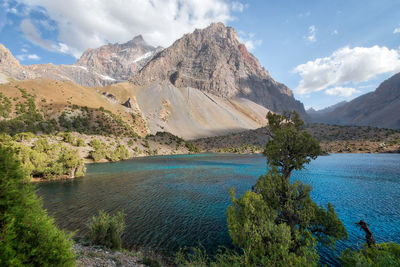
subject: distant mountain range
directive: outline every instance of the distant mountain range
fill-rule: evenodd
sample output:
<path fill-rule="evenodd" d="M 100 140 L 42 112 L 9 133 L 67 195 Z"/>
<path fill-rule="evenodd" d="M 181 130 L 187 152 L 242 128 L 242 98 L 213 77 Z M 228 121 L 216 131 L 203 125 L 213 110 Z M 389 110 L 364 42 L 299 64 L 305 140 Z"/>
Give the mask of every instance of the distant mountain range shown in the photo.
<path fill-rule="evenodd" d="M 95 49 L 87 49 L 77 62 L 71 65 L 63 65 L 43 64 L 23 65 L 15 58 L 7 48 L 0 44 L 0 73 L 6 76 L 21 80 L 40 78 L 46 78 L 65 81 L 71 81 L 79 85 L 88 86 L 103 86 L 126 80 L 138 71 L 150 60 L 156 52 L 162 49 L 161 47 L 156 48 L 147 44 L 140 35 L 128 42 L 123 44 L 108 44 Z"/>
<path fill-rule="evenodd" d="M 303 104 L 295 99 L 291 90 L 283 84 L 276 82 L 239 40 L 233 28 L 225 26 L 221 23 L 213 23 L 209 27 L 187 34 L 166 49 L 158 48 L 148 45 L 140 35 L 125 44 L 108 44 L 99 48 L 86 50 L 78 61 L 71 65 L 40 64 L 24 66 L 4 46 L 0 45 L 0 80 L 28 80 L 42 78 L 40 82 L 47 83 L 43 88 L 50 88 L 51 81 L 46 79 L 72 82 L 82 86 L 76 86 L 76 91 L 86 91 L 83 86 L 95 87 L 96 91 L 106 100 L 114 105 L 126 104 L 125 112 L 144 118 L 149 132 L 167 131 L 179 136 L 190 139 L 223 134 L 261 127 L 267 124 L 265 117 L 268 111 L 295 110 L 308 120 Z M 70 101 L 68 97 L 59 95 L 56 100 L 59 104 L 64 100 L 65 106 Z M 43 96 L 50 93 L 42 91 Z"/>
<path fill-rule="evenodd" d="M 309 110 L 307 111 L 313 122 L 332 124 L 345 125 L 372 126 L 386 128 L 400 129 L 400 73 L 398 73 L 381 83 L 375 91 L 360 96 L 349 102 L 342 102 L 321 111 Z"/>

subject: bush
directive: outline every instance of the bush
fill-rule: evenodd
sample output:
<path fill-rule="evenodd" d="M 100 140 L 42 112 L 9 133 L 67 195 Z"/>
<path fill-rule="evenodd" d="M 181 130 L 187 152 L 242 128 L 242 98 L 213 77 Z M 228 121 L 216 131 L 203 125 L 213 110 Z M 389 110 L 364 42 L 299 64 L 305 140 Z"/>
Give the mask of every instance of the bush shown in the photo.
<path fill-rule="evenodd" d="M 65 133 L 64 134 L 63 139 L 65 142 L 70 144 L 73 145 L 75 144 L 75 137 L 71 134 L 73 133 L 67 132 Z"/>
<path fill-rule="evenodd" d="M 348 249 L 342 254 L 341 261 L 344 267 L 345 266 L 400 266 L 400 244 L 394 243 L 382 243 L 374 247 L 369 247 L 365 245 L 365 249 L 354 251 Z"/>
<path fill-rule="evenodd" d="M 89 229 L 88 238 L 91 243 L 95 245 L 99 245 L 114 249 L 120 249 L 122 243 L 121 239 L 123 232 L 125 228 L 125 224 L 124 220 L 125 216 L 124 212 L 120 211 L 115 215 L 113 217 L 102 210 L 100 210 L 98 216 L 93 216 L 89 224 Z"/>
<path fill-rule="evenodd" d="M 189 142 L 186 142 L 185 144 L 186 148 L 190 151 L 188 152 L 195 153 L 200 153 L 200 149 L 198 147 L 193 144 Z"/>
<path fill-rule="evenodd" d="M 76 142 L 76 146 L 79 147 L 85 147 L 86 145 L 85 141 L 81 138 L 78 138 Z"/>
<path fill-rule="evenodd" d="M 52 218 L 47 215 L 46 211 L 42 209 L 42 205 L 35 193 L 34 187 L 27 180 L 26 175 L 18 162 L 14 159 L 11 150 L 0 146 L 0 186 L 1 190 L 0 207 L 0 266 L 74 266 L 75 262 L 75 258 L 72 249 L 72 242 L 67 234 L 56 227 Z"/>
<path fill-rule="evenodd" d="M 130 156 L 130 154 L 128 150 L 124 145 L 120 144 L 118 144 L 115 150 L 115 155 L 116 153 L 120 161 L 121 160 L 125 160 L 129 158 Z"/>
<path fill-rule="evenodd" d="M 89 145 L 95 149 L 89 153 L 89 157 L 93 159 L 96 162 L 106 158 L 107 150 L 106 152 L 107 146 L 103 143 L 101 142 L 96 139 L 94 139 L 90 141 Z"/>

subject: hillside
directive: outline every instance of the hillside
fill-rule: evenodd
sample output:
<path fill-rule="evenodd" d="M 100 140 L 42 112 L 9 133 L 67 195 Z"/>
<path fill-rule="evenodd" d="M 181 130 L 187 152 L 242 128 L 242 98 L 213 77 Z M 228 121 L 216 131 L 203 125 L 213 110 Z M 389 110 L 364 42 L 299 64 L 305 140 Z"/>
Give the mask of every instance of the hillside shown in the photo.
<path fill-rule="evenodd" d="M 400 153 L 400 131 L 389 129 L 383 129 L 374 127 L 354 126 L 343 126 L 320 124 L 310 124 L 306 126 L 306 130 L 318 140 L 323 150 L 328 153 L 382 153 L 380 152 L 396 153 Z M 201 151 L 222 152 L 247 153 L 258 153 L 262 152 L 266 143 L 268 142 L 268 127 L 261 128 L 217 137 L 203 138 L 193 141 L 193 144 L 198 147 Z"/>
<path fill-rule="evenodd" d="M 121 83 L 104 87 L 86 87 L 67 82 L 57 81 L 46 79 L 34 79 L 36 80 L 14 81 L 0 85 L 3 103 L 10 101 L 10 112 L 5 116 L 0 116 L 6 119 L 2 124 L 13 123 L 8 118 L 14 118 L 18 116 L 18 107 L 22 105 L 27 106 L 27 99 L 23 97 L 22 91 L 33 96 L 38 112 L 43 115 L 44 122 L 53 119 L 58 120 L 64 113 L 71 125 L 80 125 L 83 117 L 86 126 L 91 126 L 83 131 L 88 134 L 106 134 L 117 133 L 121 123 L 126 124 L 136 135 L 143 136 L 160 132 L 170 132 L 185 139 L 191 139 L 208 136 L 225 134 L 246 129 L 255 129 L 266 124 L 265 114 L 269 111 L 263 107 L 248 100 L 239 98 L 227 99 L 219 97 L 194 89 L 181 89 L 171 86 L 161 87 L 155 86 L 146 88 L 133 86 L 129 83 Z M 106 117 L 114 122 L 108 125 Z M 101 122 L 97 119 L 98 115 L 104 118 Z M 70 130 L 64 126 L 59 130 Z M 20 126 L 20 131 L 28 130 Z M 14 129 L 12 125 L 7 127 Z M 75 131 L 80 130 L 73 127 Z"/>
<path fill-rule="evenodd" d="M 310 114 L 314 122 L 344 125 L 351 125 L 370 126 L 396 129 L 400 129 L 400 72 L 380 84 L 378 88 L 373 92 L 368 93 L 358 97 L 351 101 L 340 106 L 329 112 L 313 114 Z"/>

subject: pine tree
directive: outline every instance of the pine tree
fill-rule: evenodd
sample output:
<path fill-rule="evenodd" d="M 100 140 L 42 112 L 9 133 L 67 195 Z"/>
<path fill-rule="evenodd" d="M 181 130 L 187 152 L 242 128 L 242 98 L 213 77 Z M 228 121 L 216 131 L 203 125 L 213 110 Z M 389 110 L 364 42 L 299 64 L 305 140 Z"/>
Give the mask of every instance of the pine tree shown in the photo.
<path fill-rule="evenodd" d="M 72 241 L 69 240 L 69 236 L 54 225 L 54 220 L 47 215 L 46 211 L 42 209 L 41 201 L 37 197 L 35 193 L 34 187 L 30 184 L 28 176 L 23 170 L 19 163 L 13 157 L 13 153 L 8 148 L 0 147 L 0 266 L 74 266 L 75 258 L 72 249 Z"/>

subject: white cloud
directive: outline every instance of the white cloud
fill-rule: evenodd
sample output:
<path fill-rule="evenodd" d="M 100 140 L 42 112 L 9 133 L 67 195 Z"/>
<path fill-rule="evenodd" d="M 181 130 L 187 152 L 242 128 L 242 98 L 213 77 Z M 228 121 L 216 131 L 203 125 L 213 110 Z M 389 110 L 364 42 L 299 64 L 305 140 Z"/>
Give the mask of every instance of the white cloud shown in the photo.
<path fill-rule="evenodd" d="M 293 71 L 301 76 L 301 81 L 295 91 L 300 94 L 306 94 L 323 90 L 331 86 L 341 86 L 348 83 L 356 84 L 361 82 L 365 82 L 375 77 L 376 75 L 389 72 L 394 73 L 400 71 L 400 50 L 392 49 L 386 47 L 374 46 L 372 47 L 353 47 L 355 48 L 346 47 L 336 50 L 333 54 L 328 57 L 323 58 L 319 58 L 297 66 Z"/>
<path fill-rule="evenodd" d="M 336 87 L 330 88 L 324 91 L 328 95 L 334 96 L 349 97 L 356 93 L 359 93 L 360 91 L 354 88 L 350 87 L 342 87 L 340 86 Z"/>
<path fill-rule="evenodd" d="M 259 39 L 255 39 L 255 34 L 253 33 L 246 34 L 245 32 L 241 31 L 239 31 L 239 41 L 244 44 L 249 51 L 253 51 L 254 49 L 262 44 L 262 40 Z"/>
<path fill-rule="evenodd" d="M 239 2 L 236 1 L 231 3 L 232 11 L 239 12 L 243 12 L 244 10 L 244 9 L 248 8 L 249 5 L 248 4 L 244 4 L 240 2 Z"/>
<path fill-rule="evenodd" d="M 21 55 L 17 55 L 16 58 L 21 61 L 24 61 L 28 59 L 29 60 L 40 60 L 40 57 L 38 55 L 34 54 L 19 54 Z"/>
<path fill-rule="evenodd" d="M 39 10 L 57 26 L 58 36 L 56 41 L 50 42 L 38 38 L 41 34 L 32 34 L 36 31 L 31 27 L 25 32 L 28 39 L 50 50 L 62 50 L 60 43 L 66 45 L 69 53 L 78 58 L 86 48 L 95 48 L 109 42 L 126 42 L 141 33 L 147 42 L 153 45 L 169 46 L 175 40 L 184 34 L 192 31 L 196 28 L 203 28 L 216 21 L 226 22 L 233 19 L 231 13 L 234 7 L 237 11 L 241 7 L 238 3 L 234 6 L 227 0 L 188 0 L 184 1 L 178 0 L 156 0 L 148 1 L 144 0 L 128 1 L 88 0 L 84 1 L 78 0 L 63 1 L 59 0 L 16 0 L 32 10 Z"/>
<path fill-rule="evenodd" d="M 315 26 L 313 25 L 309 27 L 309 32 L 307 36 L 304 37 L 310 42 L 316 42 L 317 38 L 316 40 L 316 34 L 317 30 Z"/>
<path fill-rule="evenodd" d="M 393 34 L 397 34 L 400 33 L 400 27 L 398 27 L 393 30 Z"/>
<path fill-rule="evenodd" d="M 338 33 L 339 33 L 337 29 L 336 29 L 332 31 L 331 35 L 338 35 Z"/>
<path fill-rule="evenodd" d="M 31 60 L 40 60 L 40 57 L 38 55 L 34 54 L 31 54 L 27 55 L 27 58 Z"/>

